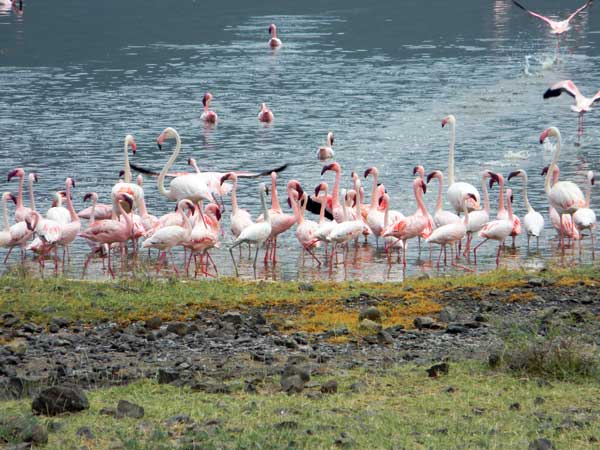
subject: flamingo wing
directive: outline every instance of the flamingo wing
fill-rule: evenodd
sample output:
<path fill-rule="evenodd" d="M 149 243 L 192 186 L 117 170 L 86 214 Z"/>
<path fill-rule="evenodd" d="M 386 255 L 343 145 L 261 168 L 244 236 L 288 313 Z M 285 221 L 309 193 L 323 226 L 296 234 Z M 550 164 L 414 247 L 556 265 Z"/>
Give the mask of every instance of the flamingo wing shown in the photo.
<path fill-rule="evenodd" d="M 545 99 L 556 97 L 560 96 L 563 92 L 567 94 L 576 99 L 582 96 L 579 90 L 574 83 L 570 80 L 565 80 L 557 83 L 552 86 L 544 92 L 543 97 Z"/>
<path fill-rule="evenodd" d="M 593 104 L 599 100 L 600 100 L 600 91 L 596 93 L 592 98 L 592 104 Z"/>
<path fill-rule="evenodd" d="M 585 4 L 573 12 L 566 20 L 568 22 L 571 20 L 578 14 L 589 6 L 592 2 L 592 0 L 588 0 Z"/>
<path fill-rule="evenodd" d="M 554 22 L 550 19 L 544 16 L 529 10 L 515 0 L 512 1 L 515 5 L 529 14 L 544 21 L 550 25 L 552 25 Z"/>

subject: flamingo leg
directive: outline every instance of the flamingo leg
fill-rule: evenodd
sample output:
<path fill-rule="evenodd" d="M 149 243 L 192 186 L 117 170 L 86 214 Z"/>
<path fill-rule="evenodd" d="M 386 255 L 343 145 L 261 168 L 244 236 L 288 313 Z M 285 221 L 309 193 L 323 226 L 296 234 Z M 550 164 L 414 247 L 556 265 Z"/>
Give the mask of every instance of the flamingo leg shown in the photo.
<path fill-rule="evenodd" d="M 496 260 L 496 268 L 500 267 L 499 266 L 499 262 L 502 251 L 503 245 L 500 244 L 498 248 Z"/>
<path fill-rule="evenodd" d="M 474 261 L 475 265 L 477 263 L 477 259 L 476 252 L 479 247 L 485 243 L 488 239 L 489 238 L 485 238 L 482 242 L 475 246 L 473 250 L 474 254 Z"/>
<path fill-rule="evenodd" d="M 235 271 L 236 277 L 240 277 L 239 276 L 238 268 L 233 254 L 233 249 L 235 245 L 234 243 L 234 246 L 230 247 L 229 250 L 231 256 Z"/>
<path fill-rule="evenodd" d="M 175 263 L 175 259 L 172 254 L 172 250 L 170 248 L 168 252 L 169 253 L 169 257 L 171 260 L 173 267 L 174 270 L 177 276 L 179 277 L 179 272 L 177 268 Z"/>
<path fill-rule="evenodd" d="M 595 240 L 594 233 L 593 229 L 590 229 L 591 246 L 592 254 L 592 260 L 596 259 L 595 258 Z"/>
<path fill-rule="evenodd" d="M 441 259 L 442 253 L 445 249 L 445 244 L 442 244 L 440 247 L 440 251 L 438 257 L 437 265 L 437 269 L 439 270 Z"/>
<path fill-rule="evenodd" d="M 562 255 L 564 256 L 564 245 L 563 226 L 564 228 L 563 221 L 563 214 L 560 214 L 560 243 Z"/>
<path fill-rule="evenodd" d="M 255 278 L 256 276 L 256 265 L 259 249 L 260 248 L 257 244 L 257 247 L 254 259 L 253 266 L 254 272 Z"/>
<path fill-rule="evenodd" d="M 9 250 L 6 255 L 4 259 L 4 263 L 5 265 L 14 247 L 10 247 Z"/>
<path fill-rule="evenodd" d="M 315 256 L 314 252 L 309 249 L 311 248 L 305 247 L 303 248 L 311 255 L 313 259 L 317 262 L 318 266 L 321 266 L 321 261 Z"/>
<path fill-rule="evenodd" d="M 211 262 L 215 271 L 215 276 L 219 277 L 218 276 L 218 269 L 213 259 L 208 251 L 205 252 L 205 253 L 207 260 Z"/>
<path fill-rule="evenodd" d="M 111 276 L 114 280 L 115 277 L 114 274 L 112 270 L 111 263 L 111 248 L 109 245 L 108 252 L 108 271 Z"/>

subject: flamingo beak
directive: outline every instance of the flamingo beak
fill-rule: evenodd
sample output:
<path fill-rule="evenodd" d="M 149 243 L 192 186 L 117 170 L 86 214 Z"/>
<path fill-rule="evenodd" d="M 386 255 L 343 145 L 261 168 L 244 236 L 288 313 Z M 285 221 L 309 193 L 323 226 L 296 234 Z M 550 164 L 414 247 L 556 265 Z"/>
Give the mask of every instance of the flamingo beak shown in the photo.
<path fill-rule="evenodd" d="M 497 174 L 492 172 L 490 172 L 490 176 L 491 176 L 489 183 L 489 187 L 490 189 L 493 187 L 494 183 L 500 183 L 500 180 Z"/>
<path fill-rule="evenodd" d="M 549 166 L 545 166 L 542 170 L 541 175 L 543 176 L 547 174 L 549 169 Z"/>
<path fill-rule="evenodd" d="M 223 175 L 220 179 L 220 185 L 222 185 L 225 181 L 229 180 L 229 174 L 227 174 Z"/>
<path fill-rule="evenodd" d="M 507 180 L 509 181 L 514 177 L 519 176 L 520 172 L 521 171 L 514 171 L 512 172 L 508 175 Z"/>
<path fill-rule="evenodd" d="M 215 214 L 216 217 L 218 221 L 220 221 L 222 216 L 221 213 L 220 209 L 216 209 Z"/>
<path fill-rule="evenodd" d="M 424 194 L 426 194 L 427 188 L 427 186 L 425 182 L 421 181 L 421 187 L 423 191 Z"/>
<path fill-rule="evenodd" d="M 29 218 L 26 218 L 25 220 L 27 228 L 30 231 L 34 231 L 34 229 L 32 225 L 32 223 L 31 223 Z"/>
<path fill-rule="evenodd" d="M 417 174 L 419 170 L 419 167 L 417 166 L 416 165 L 413 169 L 413 176 Z"/>
<path fill-rule="evenodd" d="M 547 129 L 545 130 L 544 130 L 540 136 L 539 140 L 540 144 L 543 144 L 549 133 L 549 130 Z"/>
<path fill-rule="evenodd" d="M 595 184 L 595 177 L 592 177 L 590 181 L 590 184 L 593 185 Z"/>
<path fill-rule="evenodd" d="M 85 202 L 90 199 L 92 198 L 92 193 L 86 193 L 83 198 L 83 202 Z"/>
<path fill-rule="evenodd" d="M 132 140 L 131 145 L 132 152 L 135 156 L 135 154 L 137 150 L 137 144 L 133 141 Z"/>
<path fill-rule="evenodd" d="M 18 169 L 16 169 L 9 172 L 7 177 L 7 181 L 9 181 L 15 176 L 18 174 Z"/>
<path fill-rule="evenodd" d="M 441 123 L 442 127 L 443 129 L 448 122 L 448 119 L 444 118 Z"/>
<path fill-rule="evenodd" d="M 333 165 L 334 164 L 329 164 L 327 165 L 322 168 L 321 175 L 322 175 L 327 171 L 332 169 Z"/>
<path fill-rule="evenodd" d="M 11 192 L 8 197 L 15 205 L 16 203 L 16 198 Z"/>
<path fill-rule="evenodd" d="M 380 196 L 378 201 L 378 205 L 381 206 L 382 204 L 385 200 L 384 201 L 384 196 Z"/>
<path fill-rule="evenodd" d="M 426 182 L 428 183 L 430 182 L 432 178 L 434 178 L 436 174 L 435 172 L 432 172 L 427 175 L 427 177 Z"/>

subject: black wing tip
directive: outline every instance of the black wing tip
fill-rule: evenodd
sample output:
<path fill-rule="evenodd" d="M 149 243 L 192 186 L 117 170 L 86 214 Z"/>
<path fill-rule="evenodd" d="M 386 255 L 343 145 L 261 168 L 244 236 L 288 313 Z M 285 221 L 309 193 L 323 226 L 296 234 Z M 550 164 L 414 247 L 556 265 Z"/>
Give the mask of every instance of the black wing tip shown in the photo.
<path fill-rule="evenodd" d="M 562 90 L 560 89 L 551 89 L 549 88 L 544 92 L 543 97 L 545 99 L 561 96 Z"/>
<path fill-rule="evenodd" d="M 157 176 L 160 174 L 157 172 L 155 172 L 137 165 L 133 163 L 130 163 L 130 167 L 135 170 L 141 173 L 146 174 L 152 176 Z"/>
<path fill-rule="evenodd" d="M 526 8 L 515 0 L 512 0 L 515 5 L 523 10 L 528 11 Z"/>

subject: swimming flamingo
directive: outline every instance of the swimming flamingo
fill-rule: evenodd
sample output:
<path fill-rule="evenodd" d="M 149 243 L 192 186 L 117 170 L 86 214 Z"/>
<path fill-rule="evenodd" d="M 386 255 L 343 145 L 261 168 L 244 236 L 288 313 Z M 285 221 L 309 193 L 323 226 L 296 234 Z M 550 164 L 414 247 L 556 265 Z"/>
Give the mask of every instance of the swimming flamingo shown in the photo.
<path fill-rule="evenodd" d="M 469 199 L 474 200 L 474 195 L 471 193 L 467 193 L 463 202 L 463 207 L 464 219 L 457 222 L 450 222 L 436 228 L 426 240 L 426 242 L 431 244 L 433 243 L 441 245 L 438 259 L 437 266 L 439 269 L 442 251 L 444 252 L 444 265 L 446 265 L 447 257 L 446 245 L 454 245 L 455 242 L 460 241 L 466 236 L 469 217 L 466 204 Z M 452 259 L 452 265 L 456 265 L 453 257 Z"/>
<path fill-rule="evenodd" d="M 576 85 L 570 80 L 564 80 L 555 84 L 545 91 L 542 98 L 546 99 L 560 96 L 562 92 L 566 93 L 575 99 L 575 105 L 571 105 L 571 109 L 579 114 L 578 121 L 578 145 L 583 134 L 583 119 L 584 113 L 590 111 L 594 103 L 600 100 L 600 91 L 591 98 L 586 97 L 582 95 Z"/>
<path fill-rule="evenodd" d="M 81 226 L 79 218 L 73 207 L 71 193 L 71 188 L 75 186 L 75 181 L 71 178 L 66 178 L 66 195 L 67 211 L 70 213 L 69 222 L 62 224 L 60 239 L 58 241 L 58 246 L 63 247 L 63 269 L 64 271 L 65 258 L 65 254 L 70 261 L 69 247 L 79 234 Z"/>
<path fill-rule="evenodd" d="M 261 108 L 258 115 L 258 119 L 260 122 L 269 123 L 273 121 L 274 119 L 274 115 L 272 111 L 267 107 L 266 103 L 262 103 Z"/>
<path fill-rule="evenodd" d="M 15 176 L 19 177 L 19 183 L 18 192 L 16 200 L 15 219 L 16 222 L 20 222 L 24 221 L 26 216 L 33 210 L 35 210 L 35 201 L 33 193 L 33 182 L 37 182 L 38 180 L 37 174 L 33 173 L 29 174 L 28 178 L 30 194 L 30 201 L 31 207 L 29 208 L 25 207 L 23 203 L 23 188 L 25 172 L 22 168 L 18 168 L 8 173 L 7 181 L 9 181 Z"/>
<path fill-rule="evenodd" d="M 294 189 L 296 185 L 295 179 L 287 183 L 289 188 L 292 182 L 290 193 L 292 194 L 291 201 L 296 218 L 297 226 L 295 233 L 296 237 L 302 248 L 302 252 L 307 251 L 320 267 L 321 263 L 314 253 L 312 249 L 316 249 L 320 244 L 319 239 L 314 235 L 319 226 L 317 222 L 310 220 L 304 219 L 308 195 L 304 191 L 300 199 L 297 191 Z"/>
<path fill-rule="evenodd" d="M 334 135 L 331 131 L 327 133 L 326 145 L 318 148 L 317 153 L 317 159 L 320 161 L 326 161 L 333 158 L 335 154 L 334 149 L 333 151 Z"/>
<path fill-rule="evenodd" d="M 490 180 L 490 187 L 491 189 L 494 183 L 498 183 L 500 187 L 498 206 L 497 219 L 507 219 L 508 213 L 504 205 L 504 187 L 505 183 L 503 175 L 496 173 L 494 175 Z M 515 248 L 515 244 L 516 236 L 520 234 L 522 230 L 521 222 L 518 216 L 517 217 L 513 212 L 512 216 L 513 224 L 513 229 L 510 235 L 512 238 L 512 247 Z"/>
<path fill-rule="evenodd" d="M 218 119 L 217 113 L 209 109 L 211 101 L 213 96 L 210 92 L 206 92 L 203 97 L 202 101 L 203 105 L 203 112 L 201 116 L 201 120 L 205 121 L 207 123 L 215 124 Z"/>
<path fill-rule="evenodd" d="M 272 48 L 276 48 L 282 45 L 282 44 L 281 40 L 277 38 L 277 32 L 276 25 L 274 24 L 270 24 L 268 31 L 271 36 L 271 38 L 268 42 L 269 46 Z"/>
<path fill-rule="evenodd" d="M 416 177 L 413 182 L 413 190 L 417 204 L 418 211 L 411 215 L 403 218 L 389 226 L 383 233 L 383 237 L 393 237 L 403 241 L 403 265 L 406 266 L 406 259 L 407 241 L 418 236 L 426 238 L 431 234 L 432 228 L 432 224 L 429 219 L 427 210 L 423 200 L 423 194 L 426 193 L 426 184 L 420 177 Z"/>
<path fill-rule="evenodd" d="M 550 205 L 554 207 L 560 215 L 562 224 L 562 214 L 569 214 L 573 220 L 573 214 L 580 208 L 585 207 L 585 199 L 579 187 L 572 182 L 568 181 L 559 181 L 550 188 L 550 181 L 554 168 L 559 160 L 561 145 L 561 136 L 559 130 L 555 127 L 550 127 L 542 132 L 540 139 L 541 144 L 550 136 L 556 137 L 557 141 L 553 158 L 548 170 L 545 181 L 545 189 Z M 561 235 L 560 239 L 562 252 L 564 255 L 564 242 L 563 229 L 561 225 Z"/>
<path fill-rule="evenodd" d="M 579 250 L 581 255 L 581 240 L 583 240 L 583 230 L 587 229 L 590 231 L 592 254 L 592 259 L 595 259 L 594 240 L 594 230 L 596 227 L 596 216 L 594 211 L 590 207 L 591 187 L 595 184 L 594 171 L 588 171 L 587 178 L 587 188 L 585 200 L 586 205 L 582 208 L 579 208 L 573 215 L 573 221 L 580 234 L 581 238 L 579 245 Z"/>
<path fill-rule="evenodd" d="M 260 183 L 259 187 L 260 197 L 264 221 L 251 224 L 249 227 L 244 228 L 233 244 L 229 249 L 230 254 L 234 265 L 236 276 L 239 276 L 238 268 L 233 255 L 233 248 L 245 243 L 257 246 L 253 264 L 254 271 L 256 271 L 256 265 L 259 249 L 269 238 L 271 234 L 271 217 L 266 205 L 266 200 L 265 195 L 266 191 L 266 187 L 264 183 Z"/>
<path fill-rule="evenodd" d="M 479 193 L 475 187 L 468 183 L 462 182 L 455 182 L 454 169 L 455 137 L 455 128 L 456 120 L 453 115 L 449 115 L 442 120 L 442 128 L 449 124 L 451 129 L 451 136 L 449 152 L 448 173 L 448 183 L 447 198 L 457 214 L 462 213 L 462 204 L 468 193 L 472 193 L 476 200 L 471 197 L 467 200 L 467 208 L 469 212 L 471 211 L 480 209 L 479 205 L 480 199 Z"/>
<path fill-rule="evenodd" d="M 443 202 L 442 198 L 443 186 L 443 175 L 441 171 L 436 170 L 428 174 L 427 179 L 427 184 L 434 178 L 439 181 L 439 186 L 438 193 L 435 210 L 433 218 L 433 222 L 435 223 L 435 227 L 443 226 L 449 224 L 461 222 L 461 219 L 455 214 L 449 211 L 443 210 Z M 474 197 L 468 196 L 469 200 Z"/>
<path fill-rule="evenodd" d="M 556 209 L 550 205 L 548 211 L 552 226 L 558 233 L 560 237 L 561 227 L 562 229 L 563 236 L 571 240 L 579 240 L 580 236 L 579 232 L 575 226 L 570 215 L 566 214 L 562 214 L 562 220 Z M 559 166 L 555 166 L 552 177 L 552 185 L 559 181 L 560 171 Z M 540 175 L 545 176 L 548 172 L 549 166 L 545 166 Z"/>
<path fill-rule="evenodd" d="M 527 244 L 529 249 L 530 239 L 533 235 L 536 239 L 536 246 L 539 247 L 539 238 L 544 228 L 544 221 L 543 216 L 532 207 L 528 199 L 527 188 L 527 173 L 522 169 L 510 173 L 508 177 L 508 181 L 514 177 L 521 177 L 523 180 L 523 195 L 527 213 L 524 217 L 523 223 L 527 234 Z"/>
<path fill-rule="evenodd" d="M 514 224 L 513 219 L 511 202 L 512 202 L 512 189 L 506 189 L 506 199 L 508 212 L 506 217 L 502 219 L 497 219 L 487 223 L 478 234 L 481 237 L 485 239 L 474 248 L 474 255 L 475 265 L 477 261 L 476 252 L 479 247 L 489 240 L 495 240 L 499 242 L 496 258 L 496 267 L 498 267 L 504 241 L 513 231 Z"/>
<path fill-rule="evenodd" d="M 175 273 L 179 275 L 172 253 L 172 248 L 181 245 L 190 239 L 192 228 L 190 220 L 185 213 L 185 208 L 193 209 L 195 205 L 188 199 L 181 199 L 178 203 L 178 211 L 183 221 L 183 226 L 177 225 L 166 226 L 159 229 L 149 238 L 145 240 L 142 246 L 144 248 L 155 248 L 160 250 L 161 254 L 158 259 L 156 273 L 158 274 L 165 259 L 168 252 L 172 262 Z"/>
<path fill-rule="evenodd" d="M 113 186 L 111 192 L 111 196 L 113 204 L 113 211 L 117 216 L 120 214 L 117 202 L 120 194 L 124 193 L 132 196 L 134 200 L 134 207 L 139 208 L 140 199 L 143 198 L 144 194 L 143 188 L 132 182 L 132 178 L 128 155 L 128 150 L 131 146 L 132 153 L 136 154 L 137 146 L 132 135 L 126 135 L 124 142 L 124 170 L 123 181 L 120 181 Z"/>

